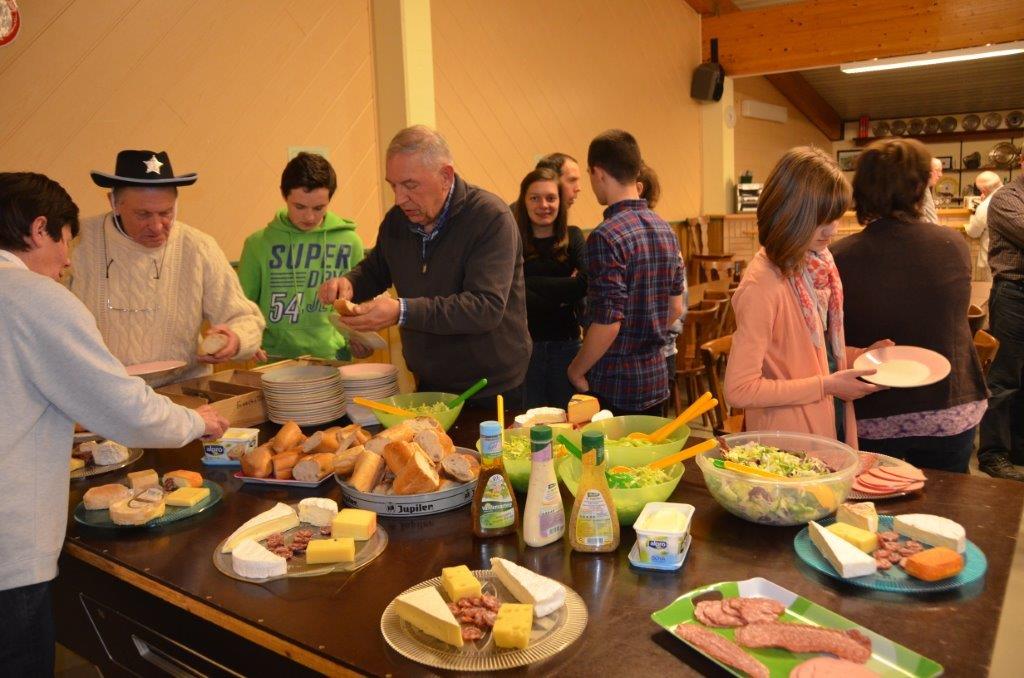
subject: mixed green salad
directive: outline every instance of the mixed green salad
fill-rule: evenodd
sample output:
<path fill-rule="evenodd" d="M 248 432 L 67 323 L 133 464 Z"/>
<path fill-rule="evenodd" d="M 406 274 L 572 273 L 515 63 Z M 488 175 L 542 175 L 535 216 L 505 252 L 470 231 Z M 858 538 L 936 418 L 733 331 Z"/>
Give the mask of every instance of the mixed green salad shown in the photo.
<path fill-rule="evenodd" d="M 525 436 L 520 436 L 506 435 L 503 450 L 503 456 L 506 460 L 519 461 L 530 461 L 532 453 L 530 439 Z M 553 452 L 556 459 L 564 456 L 568 453 L 566 449 L 561 443 L 553 443 Z"/>
<path fill-rule="evenodd" d="M 637 448 L 648 447 L 654 445 L 650 440 L 642 439 L 633 439 L 626 437 L 618 439 L 606 439 L 605 444 L 606 446 L 613 446 Z"/>
<path fill-rule="evenodd" d="M 442 413 L 448 410 L 446 403 L 440 401 L 429 404 L 424 404 L 403 408 L 421 415 L 430 415 Z"/>
<path fill-rule="evenodd" d="M 667 482 L 671 479 L 669 473 L 663 469 L 652 469 L 645 466 L 633 468 L 633 473 L 616 473 L 606 472 L 609 487 L 613 489 L 637 489 Z"/>
<path fill-rule="evenodd" d="M 733 447 L 723 454 L 723 459 L 787 477 L 788 478 L 813 477 L 828 474 L 833 471 L 819 459 L 799 453 L 789 452 L 773 447 L 754 442 L 744 444 Z"/>

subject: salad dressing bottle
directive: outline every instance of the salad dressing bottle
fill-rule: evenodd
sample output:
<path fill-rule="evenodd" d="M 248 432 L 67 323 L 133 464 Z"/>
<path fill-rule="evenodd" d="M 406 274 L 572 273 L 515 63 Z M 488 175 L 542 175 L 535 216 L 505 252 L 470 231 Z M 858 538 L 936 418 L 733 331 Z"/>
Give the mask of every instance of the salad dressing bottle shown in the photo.
<path fill-rule="evenodd" d="M 620 527 L 605 473 L 604 435 L 595 431 L 583 432 L 582 444 L 583 450 L 581 478 L 569 522 L 569 538 L 571 546 L 575 551 L 597 553 L 614 551 L 620 543 Z"/>
<path fill-rule="evenodd" d="M 474 535 L 478 537 L 492 537 L 518 533 L 519 519 L 517 502 L 509 479 L 504 469 L 502 455 L 502 430 L 498 421 L 483 421 L 480 425 L 481 468 L 474 495 L 471 512 Z"/>
<path fill-rule="evenodd" d="M 565 525 L 564 510 L 552 459 L 552 429 L 545 425 L 538 425 L 531 428 L 530 432 L 532 456 L 531 472 L 523 520 L 523 534 L 525 543 L 530 546 L 537 547 L 546 545 L 558 540 L 563 536 Z"/>

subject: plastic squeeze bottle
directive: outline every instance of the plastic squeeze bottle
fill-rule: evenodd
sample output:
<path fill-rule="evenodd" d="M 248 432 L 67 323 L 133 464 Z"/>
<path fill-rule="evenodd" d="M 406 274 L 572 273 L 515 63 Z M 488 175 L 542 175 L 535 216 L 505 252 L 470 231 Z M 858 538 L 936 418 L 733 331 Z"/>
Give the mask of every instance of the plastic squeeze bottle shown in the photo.
<path fill-rule="evenodd" d="M 498 421 L 485 421 L 480 424 L 481 469 L 477 483 L 471 510 L 474 535 L 478 537 L 491 537 L 517 533 L 519 524 L 519 518 L 517 502 L 509 479 L 503 467 L 502 448 L 502 430 Z"/>
<path fill-rule="evenodd" d="M 531 473 L 523 519 L 523 534 L 525 543 L 530 546 L 537 547 L 546 545 L 558 540 L 563 536 L 565 525 L 564 511 L 554 468 L 552 452 L 552 429 L 545 425 L 538 425 L 531 428 L 530 432 L 532 456 Z"/>
<path fill-rule="evenodd" d="M 587 552 L 611 552 L 618 547 L 620 540 L 620 527 L 605 473 L 604 435 L 600 432 L 590 431 L 582 433 L 582 474 L 569 522 L 569 538 L 571 547 L 576 551 Z"/>

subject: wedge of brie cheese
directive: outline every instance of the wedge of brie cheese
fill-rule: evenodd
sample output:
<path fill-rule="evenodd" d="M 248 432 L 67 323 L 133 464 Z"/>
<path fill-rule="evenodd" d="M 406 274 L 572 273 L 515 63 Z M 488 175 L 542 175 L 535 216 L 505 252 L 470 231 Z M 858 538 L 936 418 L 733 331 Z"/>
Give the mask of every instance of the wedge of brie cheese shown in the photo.
<path fill-rule="evenodd" d="M 947 547 L 958 553 L 964 553 L 966 546 L 966 537 L 965 530 L 961 525 L 950 519 L 936 515 L 924 514 L 907 514 L 894 516 L 893 529 L 899 534 L 934 547 L 943 546 Z"/>
<path fill-rule="evenodd" d="M 285 558 L 271 552 L 252 538 L 245 538 L 238 543 L 232 552 L 232 568 L 238 575 L 249 578 L 260 579 L 277 576 L 281 576 L 287 574 L 287 562 Z"/>
<path fill-rule="evenodd" d="M 400 595 L 395 601 L 396 611 L 400 618 L 423 632 L 446 643 L 458 647 L 463 647 L 461 626 L 435 587 L 428 587 Z"/>
<path fill-rule="evenodd" d="M 862 551 L 852 544 L 839 537 L 812 520 L 808 525 L 808 530 L 812 541 L 817 548 L 839 574 L 842 578 L 851 578 L 874 574 L 877 570 L 875 559 Z"/>
<path fill-rule="evenodd" d="M 330 526 L 334 518 L 338 513 L 338 507 L 336 502 L 332 499 L 320 497 L 310 497 L 300 501 L 299 506 L 299 522 L 308 523 L 318 527 Z"/>
<path fill-rule="evenodd" d="M 541 575 L 506 559 L 492 557 L 490 561 L 492 569 L 502 583 L 515 597 L 520 603 L 533 604 L 536 617 L 543 617 L 561 608 L 565 602 L 565 588 L 561 583 Z"/>
<path fill-rule="evenodd" d="M 873 502 L 862 502 L 860 503 L 845 503 L 840 506 L 837 513 L 837 522 L 843 523 L 871 532 L 878 532 L 878 515 Z"/>
<path fill-rule="evenodd" d="M 104 441 L 96 446 L 93 450 L 92 455 L 94 464 L 99 465 L 111 465 L 121 463 L 127 460 L 130 455 L 128 448 L 114 441 Z"/>
<path fill-rule="evenodd" d="M 292 508 L 282 503 L 278 503 L 272 508 L 260 514 L 249 520 L 241 526 L 226 540 L 222 549 L 222 553 L 230 553 L 241 542 L 246 539 L 260 540 L 274 533 L 283 531 L 299 526 L 299 517 Z"/>

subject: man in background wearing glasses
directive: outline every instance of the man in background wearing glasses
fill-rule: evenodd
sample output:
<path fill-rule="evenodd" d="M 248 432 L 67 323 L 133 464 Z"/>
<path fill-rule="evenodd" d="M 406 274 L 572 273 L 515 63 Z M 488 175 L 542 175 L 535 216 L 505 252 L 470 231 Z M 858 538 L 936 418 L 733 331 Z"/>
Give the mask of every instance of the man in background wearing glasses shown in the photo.
<path fill-rule="evenodd" d="M 175 219 L 178 187 L 196 183 L 196 173 L 174 176 L 167 152 L 124 150 L 117 155 L 115 173 L 90 172 L 96 185 L 110 189 L 111 212 L 84 220 L 73 250 L 70 288 L 96 317 L 99 330 L 112 353 L 125 365 L 164 361 L 185 361 L 185 367 L 152 382 L 154 386 L 210 373 L 210 364 L 250 358 L 259 347 L 265 322 L 257 306 L 244 296 L 237 277 L 215 239 Z M 199 355 L 200 328 L 205 320 L 211 324 L 207 333 L 221 336 L 212 353 Z"/>

